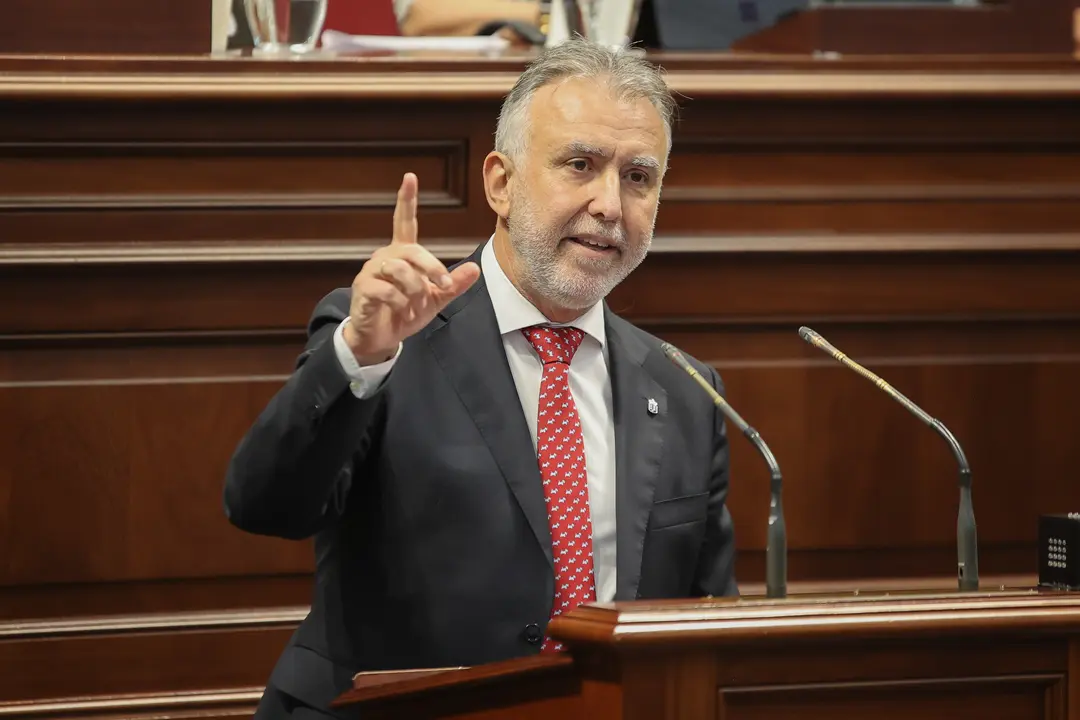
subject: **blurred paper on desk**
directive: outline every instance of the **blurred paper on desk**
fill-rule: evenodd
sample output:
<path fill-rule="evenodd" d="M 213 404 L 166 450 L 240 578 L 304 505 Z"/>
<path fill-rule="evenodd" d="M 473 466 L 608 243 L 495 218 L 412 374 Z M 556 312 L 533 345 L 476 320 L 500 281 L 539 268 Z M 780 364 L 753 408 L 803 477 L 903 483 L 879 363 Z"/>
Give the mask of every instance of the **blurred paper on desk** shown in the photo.
<path fill-rule="evenodd" d="M 322 35 L 322 46 L 324 50 L 335 52 L 385 51 L 392 52 L 425 51 L 456 52 L 500 52 L 510 48 L 510 40 L 497 36 L 450 36 L 444 37 L 422 36 L 353 35 L 326 29 Z"/>

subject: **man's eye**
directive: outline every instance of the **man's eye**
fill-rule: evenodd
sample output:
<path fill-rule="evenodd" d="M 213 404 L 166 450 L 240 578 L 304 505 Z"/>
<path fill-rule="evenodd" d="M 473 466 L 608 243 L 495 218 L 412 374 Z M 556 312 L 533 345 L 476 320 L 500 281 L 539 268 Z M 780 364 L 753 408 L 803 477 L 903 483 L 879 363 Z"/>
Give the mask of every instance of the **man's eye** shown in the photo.
<path fill-rule="evenodd" d="M 581 159 L 575 159 L 570 161 L 570 166 L 579 171 L 584 171 L 588 169 L 588 164 L 587 160 Z"/>
<path fill-rule="evenodd" d="M 648 182 L 648 175 L 641 171 L 631 171 L 630 175 L 630 179 L 635 183 L 643 184 Z"/>

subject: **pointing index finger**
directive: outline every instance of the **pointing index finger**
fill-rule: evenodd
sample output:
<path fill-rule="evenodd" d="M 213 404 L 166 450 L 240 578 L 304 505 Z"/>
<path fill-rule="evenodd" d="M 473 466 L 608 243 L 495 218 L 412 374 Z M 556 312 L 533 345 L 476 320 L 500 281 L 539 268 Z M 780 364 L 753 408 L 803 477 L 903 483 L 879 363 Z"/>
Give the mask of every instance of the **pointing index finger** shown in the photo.
<path fill-rule="evenodd" d="M 417 212 L 418 190 L 418 180 L 415 174 L 410 172 L 405 174 L 398 192 L 394 215 L 393 235 L 392 242 L 400 244 L 417 244 L 418 232 Z"/>

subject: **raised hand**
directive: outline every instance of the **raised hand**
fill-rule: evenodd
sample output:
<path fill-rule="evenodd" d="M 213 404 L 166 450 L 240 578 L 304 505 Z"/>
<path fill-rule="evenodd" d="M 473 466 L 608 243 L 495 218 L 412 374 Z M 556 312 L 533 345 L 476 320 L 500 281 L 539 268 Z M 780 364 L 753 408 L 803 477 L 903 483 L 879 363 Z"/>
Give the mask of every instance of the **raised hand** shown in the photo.
<path fill-rule="evenodd" d="M 362 366 L 376 364 L 392 357 L 401 341 L 425 327 L 449 302 L 469 288 L 479 277 L 480 269 L 475 262 L 462 263 L 451 272 L 425 248 L 418 243 L 417 205 L 418 181 L 414 174 L 406 173 L 398 192 L 394 215 L 393 236 L 390 244 L 376 250 L 353 281 L 349 323 L 344 328 L 344 338 Z"/>

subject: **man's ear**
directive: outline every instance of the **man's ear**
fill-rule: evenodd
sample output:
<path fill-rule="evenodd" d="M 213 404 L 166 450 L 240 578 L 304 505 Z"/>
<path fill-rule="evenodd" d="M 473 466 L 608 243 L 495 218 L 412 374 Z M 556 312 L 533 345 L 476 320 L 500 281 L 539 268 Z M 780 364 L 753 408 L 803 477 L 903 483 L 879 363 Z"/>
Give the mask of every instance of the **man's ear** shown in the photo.
<path fill-rule="evenodd" d="M 513 172 L 513 165 L 509 158 L 501 153 L 493 151 L 486 156 L 483 166 L 483 174 L 486 197 L 489 205 L 499 218 L 506 221 L 509 211 L 509 186 Z"/>

